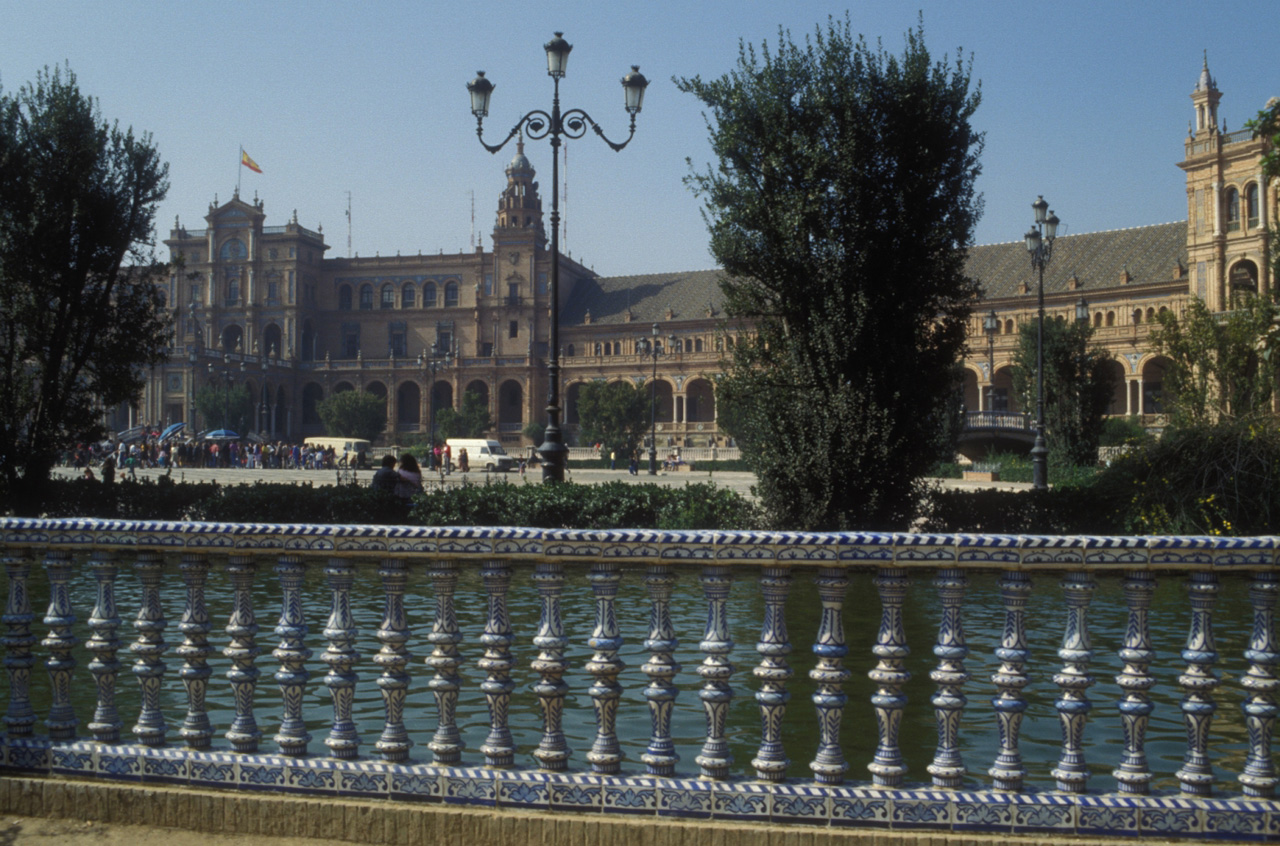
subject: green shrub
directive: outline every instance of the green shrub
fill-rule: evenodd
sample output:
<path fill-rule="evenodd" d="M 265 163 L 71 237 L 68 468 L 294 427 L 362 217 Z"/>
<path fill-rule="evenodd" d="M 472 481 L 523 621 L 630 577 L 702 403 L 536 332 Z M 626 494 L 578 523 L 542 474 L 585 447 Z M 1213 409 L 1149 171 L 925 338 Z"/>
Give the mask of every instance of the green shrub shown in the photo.
<path fill-rule="evenodd" d="M 1141 424 L 1139 418 L 1132 416 L 1128 417 L 1108 417 L 1104 423 L 1099 446 L 1119 446 L 1129 444 L 1142 444 L 1151 442 L 1153 438 Z"/>
<path fill-rule="evenodd" d="M 1116 513 L 1107 502 L 1100 500 L 1088 486 L 1051 488 L 1047 491 L 964 490 L 936 488 L 926 496 L 923 518 L 919 524 L 920 531 L 940 533 L 1049 534 L 1113 534 L 1120 531 Z"/>
<path fill-rule="evenodd" d="M 1168 430 L 1159 441 L 1150 442 L 1116 458 L 1091 487 L 1097 497 L 1113 504 L 1123 515 L 1123 531 L 1139 534 L 1206 534 L 1239 535 L 1273 534 L 1280 530 L 1280 429 L 1274 416 L 1266 415 Z"/>
<path fill-rule="evenodd" d="M 176 483 L 167 475 L 153 480 L 147 478 L 125 479 L 109 484 L 97 480 L 52 478 L 47 480 L 34 497 L 8 503 L 5 511 L 17 516 L 58 518 L 65 517 L 92 517 L 106 519 L 156 520 L 188 520 L 199 503 L 215 495 L 219 489 L 218 483 Z"/>

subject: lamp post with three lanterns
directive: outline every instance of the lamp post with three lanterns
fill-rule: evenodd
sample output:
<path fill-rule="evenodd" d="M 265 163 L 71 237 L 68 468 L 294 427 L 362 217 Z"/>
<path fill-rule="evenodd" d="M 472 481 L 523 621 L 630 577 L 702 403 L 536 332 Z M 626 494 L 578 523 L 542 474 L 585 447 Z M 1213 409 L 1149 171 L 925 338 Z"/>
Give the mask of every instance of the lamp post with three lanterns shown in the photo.
<path fill-rule="evenodd" d="M 553 99 L 551 111 L 531 110 L 521 117 L 503 141 L 492 146 L 483 140 L 483 120 L 488 114 L 490 99 L 495 86 L 481 71 L 467 86 L 471 99 L 471 109 L 477 120 L 477 136 L 482 146 L 491 153 L 499 152 L 515 135 L 523 132 L 533 139 L 549 137 L 553 153 L 552 180 L 550 298 L 549 377 L 547 414 L 548 420 L 543 443 L 538 450 L 542 457 L 543 482 L 564 482 L 568 453 L 560 427 L 559 296 L 559 172 L 558 154 L 562 136 L 572 139 L 582 138 L 589 126 L 612 150 L 621 151 L 635 135 L 636 116 L 641 110 L 647 81 L 636 65 L 622 80 L 625 96 L 625 109 L 630 115 L 630 129 L 627 139 L 619 143 L 610 140 L 586 111 L 576 108 L 561 112 L 559 93 L 559 80 L 565 76 L 567 60 L 572 47 L 563 37 L 561 32 L 556 32 L 552 40 L 544 45 L 548 64 L 548 74 L 553 78 Z"/>
<path fill-rule="evenodd" d="M 1034 223 L 1025 236 L 1025 241 L 1030 257 L 1033 270 L 1038 271 L 1038 324 L 1037 347 L 1037 409 L 1035 442 L 1031 452 L 1033 475 L 1033 489 L 1038 490 L 1048 490 L 1047 459 L 1048 451 L 1045 436 L 1044 399 L 1044 271 L 1052 256 L 1052 251 L 1060 221 L 1041 195 L 1033 205 Z"/>

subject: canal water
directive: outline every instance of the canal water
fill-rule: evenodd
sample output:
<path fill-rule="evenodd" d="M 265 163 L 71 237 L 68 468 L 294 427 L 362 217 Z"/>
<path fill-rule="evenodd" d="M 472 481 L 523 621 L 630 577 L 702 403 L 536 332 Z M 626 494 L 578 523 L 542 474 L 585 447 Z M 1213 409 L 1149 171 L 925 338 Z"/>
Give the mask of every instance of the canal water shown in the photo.
<path fill-rule="evenodd" d="M 1027 609 L 1030 678 L 1021 744 L 1030 787 L 1051 788 L 1062 739 L 1054 702 L 1065 611 L 1057 576 L 1038 575 Z M 1157 678 L 1146 747 L 1156 790 L 1175 790 L 1186 741 L 1177 680 L 1190 617 L 1183 574 L 1160 575 L 1150 614 L 1151 638 L 1158 656 L 1149 671 Z M 960 746 L 970 773 L 965 787 L 983 788 L 998 746 L 991 677 L 1000 664 L 994 655 L 1004 623 L 997 573 L 971 573 L 962 620 L 970 652 Z M 1087 619 L 1094 652 L 1092 705 L 1084 740 L 1092 793 L 1117 789 L 1111 773 L 1122 753 L 1122 730 L 1116 704 L 1122 694 L 1114 679 L 1123 666 L 1117 656 L 1128 620 L 1119 576 L 1101 575 Z M 1243 657 L 1253 625 L 1245 578 L 1224 577 L 1213 620 L 1222 682 L 1209 747 L 1220 790 L 1234 794 L 1247 751 L 1239 681 L 1249 667 Z M 871 572 L 851 572 L 844 613 L 849 679 L 841 736 L 850 782 L 865 782 L 878 739 L 869 672 L 881 611 Z M 937 736 L 929 674 L 938 662 L 932 652 L 941 612 L 931 574 L 913 575 L 904 608 L 910 678 L 900 740 L 910 783 L 926 783 Z M 754 570 L 738 570 L 727 607 L 731 629 L 734 697 L 727 722 L 735 776 L 750 777 L 761 730 L 753 669 L 764 605 Z M 796 570 L 786 614 L 794 673 L 783 731 L 790 778 L 806 780 L 818 740 L 809 673 L 821 606 L 809 570 Z M 642 566 L 624 571 L 616 603 L 624 644 L 617 732 L 626 758 L 623 771 L 643 773 L 641 758 L 651 730 L 643 672 L 649 603 Z M 676 772 L 693 775 L 706 728 L 697 675 L 706 608 L 696 568 L 678 570 L 671 617 L 680 643 L 673 735 L 681 761 Z M 569 645 L 565 725 L 573 770 L 587 770 L 585 755 L 594 737 L 594 716 L 587 690 L 594 679 L 584 672 L 595 607 L 584 569 L 567 572 L 562 609 Z M 516 663 L 510 721 L 520 767 L 537 766 L 530 753 L 540 740 L 541 716 L 530 670 L 540 609 L 530 566 L 518 564 L 508 597 Z M 458 721 L 466 746 L 464 765 L 482 764 L 478 749 L 488 732 L 488 713 L 479 687 L 485 675 L 476 669 L 487 608 L 478 564 L 461 575 L 455 598 L 463 656 Z M 359 564 L 352 599 L 360 656 L 354 708 L 362 742 L 361 755 L 372 759 L 385 714 L 373 661 L 385 600 L 375 563 Z M 414 762 L 430 762 L 426 745 L 436 727 L 436 707 L 426 684 L 432 673 L 424 665 L 435 602 L 425 566 L 411 567 L 405 602 L 410 627 L 411 681 L 405 711 Z M 259 628 L 255 708 L 264 753 L 272 751 L 282 709 L 280 690 L 272 679 L 281 591 L 271 566 L 260 563 L 252 598 Z M 331 595 L 320 566 L 309 567 L 303 593 L 311 656 L 305 706 L 312 755 L 321 755 L 333 712 L 320 657 Z M 225 574 L 217 566 L 210 573 L 206 597 L 213 628 L 208 707 L 218 749 L 235 713 L 223 649 L 232 593 Z M 162 597 L 168 647 L 162 705 L 173 743 L 187 702 L 174 653 L 186 593 L 174 560 L 167 566 Z M 83 738 L 96 701 L 85 624 L 94 604 L 96 582 L 79 560 L 71 586 L 78 639 L 72 695 Z M 138 712 L 138 685 L 129 671 L 139 591 L 136 577 L 123 566 L 117 586 L 121 671 L 116 693 L 126 741 Z M 38 563 L 29 580 L 35 635 L 43 637 L 49 585 Z M 39 645 L 30 686 L 39 721 L 47 715 L 50 686 Z M 8 675 L 0 679 L 0 696 L 8 702 Z"/>

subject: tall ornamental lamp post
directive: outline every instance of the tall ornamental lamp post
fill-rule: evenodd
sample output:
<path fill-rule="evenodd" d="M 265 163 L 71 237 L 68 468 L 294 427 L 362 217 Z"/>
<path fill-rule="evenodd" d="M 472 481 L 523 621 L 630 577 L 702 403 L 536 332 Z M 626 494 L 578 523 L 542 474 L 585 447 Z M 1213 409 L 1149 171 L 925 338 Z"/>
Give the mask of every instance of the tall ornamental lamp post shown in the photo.
<path fill-rule="evenodd" d="M 429 370 L 430 378 L 428 385 L 429 418 L 430 432 L 429 468 L 434 471 L 436 467 L 435 460 L 436 420 L 435 388 L 436 376 L 439 369 L 451 365 L 453 358 L 452 349 L 446 346 L 442 346 L 438 340 L 428 350 L 424 349 L 417 358 L 420 371 L 424 374 Z"/>
<path fill-rule="evenodd" d="M 1083 396 L 1084 384 L 1089 375 L 1084 370 L 1087 365 L 1087 341 L 1085 328 L 1089 323 L 1089 305 L 1083 294 L 1075 307 L 1075 322 L 1080 331 L 1080 339 L 1079 364 L 1081 379 L 1078 391 L 1076 412 L 1077 416 L 1077 428 L 1081 429 L 1083 418 Z"/>
<path fill-rule="evenodd" d="M 675 350 L 676 338 L 674 334 L 668 336 L 668 345 L 665 350 L 659 337 L 659 327 L 655 323 L 652 327 L 652 339 L 642 337 L 637 340 L 637 349 L 642 357 L 652 357 L 651 400 L 650 406 L 651 416 L 651 427 L 649 451 L 649 464 L 648 471 L 649 475 L 657 475 L 656 444 L 656 377 L 658 357 L 665 351 L 669 353 Z"/>
<path fill-rule="evenodd" d="M 559 191 L 558 154 L 562 136 L 572 139 L 583 138 L 588 126 L 614 151 L 623 150 L 635 135 L 636 115 L 641 111 L 647 80 L 635 65 L 622 79 L 625 109 L 630 115 L 630 130 L 626 140 L 618 144 L 605 136 L 600 126 L 584 111 L 576 108 L 561 112 L 558 85 L 566 70 L 567 60 L 572 47 L 558 31 L 544 46 L 548 64 L 548 74 L 553 78 L 553 99 L 551 112 L 533 109 L 520 118 L 503 141 L 493 146 L 483 141 L 483 120 L 488 114 L 491 95 L 495 86 L 481 71 L 467 86 L 471 99 L 471 109 L 477 120 L 477 136 L 483 148 L 495 154 L 520 132 L 535 140 L 549 136 L 553 154 L 552 180 L 550 300 L 551 308 L 549 351 L 548 424 L 545 431 L 544 442 L 539 448 L 544 482 L 564 482 L 568 453 L 560 427 L 559 294 Z"/>
<path fill-rule="evenodd" d="M 999 328 L 999 320 L 993 308 L 985 317 L 983 323 L 983 328 L 988 340 L 988 357 L 989 361 L 988 376 L 989 383 L 986 410 L 993 411 L 994 387 L 994 338 Z"/>
<path fill-rule="evenodd" d="M 273 350 L 269 349 L 260 359 L 261 383 L 261 396 L 259 412 L 259 424 L 257 428 L 261 438 L 263 430 L 268 424 L 267 378 L 269 363 L 269 359 L 272 354 Z M 255 347 L 258 345 L 255 340 Z"/>
<path fill-rule="evenodd" d="M 1034 223 L 1025 236 L 1026 247 L 1029 253 L 1033 270 L 1038 271 L 1037 393 L 1036 440 L 1031 451 L 1033 475 L 1033 489 L 1043 491 L 1048 489 L 1047 457 L 1048 453 L 1045 436 L 1044 401 L 1044 371 L 1043 352 L 1045 311 L 1044 306 L 1044 271 L 1052 256 L 1052 250 L 1060 221 L 1050 209 L 1042 195 L 1032 205 L 1034 213 Z"/>
<path fill-rule="evenodd" d="M 222 367 L 218 370 L 211 361 L 206 367 L 211 378 L 218 379 L 220 374 L 220 380 L 224 387 L 224 413 L 221 428 L 226 431 L 229 427 L 229 397 L 230 389 L 234 380 L 235 369 L 231 366 L 230 352 L 224 352 L 222 356 Z M 242 357 L 239 363 L 239 371 L 242 375 L 246 370 L 246 364 Z"/>

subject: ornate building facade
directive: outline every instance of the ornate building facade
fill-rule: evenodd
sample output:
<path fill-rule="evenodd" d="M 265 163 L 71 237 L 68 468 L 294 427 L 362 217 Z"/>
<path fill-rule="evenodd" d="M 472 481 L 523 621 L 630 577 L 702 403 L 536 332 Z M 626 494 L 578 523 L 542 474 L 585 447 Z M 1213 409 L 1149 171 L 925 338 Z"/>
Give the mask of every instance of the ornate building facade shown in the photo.
<path fill-rule="evenodd" d="M 713 377 L 739 330 L 725 325 L 717 271 L 604 277 L 561 255 L 560 303 L 549 302 L 550 257 L 536 175 L 521 146 L 505 170 L 506 184 L 499 197 L 490 248 L 449 254 L 327 259 L 323 232 L 299 226 L 296 212 L 285 226 L 267 226 L 263 203 L 239 198 L 210 205 L 203 230 L 187 230 L 177 221 L 165 242 L 176 265 L 164 294 L 174 319 L 172 356 L 152 372 L 136 419 L 158 425 L 193 420 L 195 391 L 208 380 L 242 381 L 256 399 L 255 418 L 244 427 L 267 438 L 293 440 L 323 432 L 316 405 L 335 392 L 359 388 L 385 397 L 388 405 L 387 444 L 430 429 L 431 410 L 459 406 L 463 392 L 475 392 L 489 405 L 495 435 L 514 448 L 528 441 L 521 432 L 530 421 L 544 422 L 550 309 L 560 311 L 566 428 L 572 440 L 577 425 L 576 398 L 583 383 L 623 379 L 654 390 L 660 443 L 700 446 L 726 442 L 717 424 Z M 1226 310 L 1237 291 L 1269 292 L 1268 229 L 1277 214 L 1277 186 L 1266 182 L 1259 167 L 1266 143 L 1218 125 L 1219 90 L 1206 64 L 1191 94 L 1193 116 L 1182 161 L 1187 193 L 1188 221 L 1058 238 L 1044 279 L 1047 316 L 1073 320 L 1083 299 L 1099 342 L 1112 353 L 1117 382 L 1112 414 L 1160 415 L 1164 360 L 1151 348 L 1148 331 L 1159 311 L 1181 312 L 1191 297 L 1203 299 L 1213 311 Z M 1018 326 L 1036 316 L 1036 280 L 1022 241 L 972 248 L 968 266 L 985 291 L 971 321 L 965 371 L 965 405 L 972 410 L 1026 411 L 1011 387 Z M 662 351 L 656 358 L 642 345 L 656 335 Z"/>

